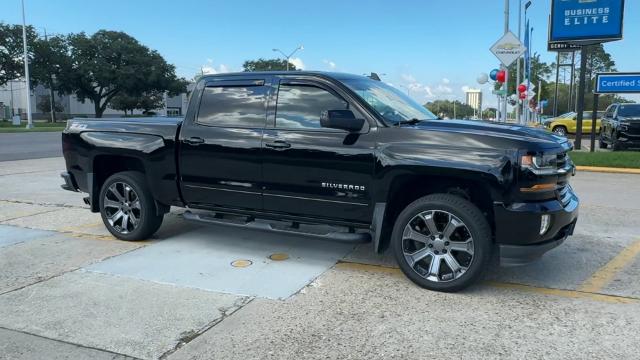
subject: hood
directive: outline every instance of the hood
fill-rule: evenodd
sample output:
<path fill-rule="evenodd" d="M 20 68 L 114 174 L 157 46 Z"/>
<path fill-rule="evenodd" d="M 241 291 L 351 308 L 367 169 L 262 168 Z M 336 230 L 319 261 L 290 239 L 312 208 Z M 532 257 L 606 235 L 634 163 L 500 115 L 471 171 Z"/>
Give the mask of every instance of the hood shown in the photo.
<path fill-rule="evenodd" d="M 510 150 L 521 149 L 536 151 L 542 151 L 550 149 L 568 150 L 572 147 L 567 138 L 556 135 L 546 129 L 523 126 L 515 124 L 484 121 L 450 120 L 428 120 L 412 126 L 402 126 L 402 129 L 413 129 L 413 136 L 409 136 L 406 140 L 413 141 L 425 141 L 430 143 L 437 142 L 453 146 Z"/>

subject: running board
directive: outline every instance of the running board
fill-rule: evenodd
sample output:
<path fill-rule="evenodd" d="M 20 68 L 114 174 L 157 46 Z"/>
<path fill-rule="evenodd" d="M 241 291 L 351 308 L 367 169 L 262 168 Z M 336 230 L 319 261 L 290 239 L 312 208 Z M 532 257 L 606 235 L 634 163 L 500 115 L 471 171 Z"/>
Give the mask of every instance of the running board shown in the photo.
<path fill-rule="evenodd" d="M 367 243 L 371 241 L 371 236 L 368 232 L 342 231 L 323 231 L 320 229 L 313 229 L 314 225 L 305 225 L 295 222 L 291 222 L 278 224 L 274 223 L 257 221 L 253 217 L 247 216 L 237 216 L 219 213 L 194 213 L 189 210 L 182 214 L 185 220 L 201 223 L 232 226 L 253 229 L 264 230 L 281 233 L 314 237 L 321 239 L 354 244 Z"/>

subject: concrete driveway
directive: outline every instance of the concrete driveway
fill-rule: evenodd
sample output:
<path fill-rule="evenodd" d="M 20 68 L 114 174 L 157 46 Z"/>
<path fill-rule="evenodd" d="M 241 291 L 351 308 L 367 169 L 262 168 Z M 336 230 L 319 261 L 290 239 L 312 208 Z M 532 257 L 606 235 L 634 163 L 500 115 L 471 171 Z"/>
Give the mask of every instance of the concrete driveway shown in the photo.
<path fill-rule="evenodd" d="M 548 358 L 633 359 L 640 353 L 640 258 L 640 178 L 636 175 L 579 173 L 572 181 L 582 201 L 581 216 L 575 236 L 538 262 L 519 268 L 491 268 L 485 281 L 459 294 L 443 294 L 419 289 L 402 276 L 389 254 L 373 255 L 369 245 L 355 247 L 305 238 L 216 226 L 204 227 L 183 221 L 180 209 L 172 209 L 157 235 L 146 241 L 132 243 L 115 240 L 103 227 L 99 215 L 90 213 L 81 200 L 83 195 L 60 190 L 58 174 L 65 166 L 61 158 L 2 162 L 0 174 L 0 359 L 160 358 L 177 359 L 339 359 L 508 358 Z"/>

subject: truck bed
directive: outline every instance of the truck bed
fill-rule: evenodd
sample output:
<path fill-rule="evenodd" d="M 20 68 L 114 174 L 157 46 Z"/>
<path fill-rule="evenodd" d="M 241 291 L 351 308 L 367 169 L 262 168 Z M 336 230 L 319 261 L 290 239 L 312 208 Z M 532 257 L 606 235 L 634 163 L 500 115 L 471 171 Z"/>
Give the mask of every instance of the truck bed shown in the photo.
<path fill-rule="evenodd" d="M 107 174 L 114 169 L 121 171 L 136 170 L 145 172 L 149 179 L 158 179 L 149 183 L 152 194 L 156 200 L 168 205 L 181 205 L 177 182 L 176 151 L 176 138 L 182 123 L 182 118 L 152 117 L 143 118 L 76 118 L 68 120 L 66 128 L 62 134 L 63 151 L 68 171 L 72 174 L 75 189 L 88 193 L 93 211 L 97 211 L 98 188 L 95 184 L 104 180 L 102 173 Z"/>

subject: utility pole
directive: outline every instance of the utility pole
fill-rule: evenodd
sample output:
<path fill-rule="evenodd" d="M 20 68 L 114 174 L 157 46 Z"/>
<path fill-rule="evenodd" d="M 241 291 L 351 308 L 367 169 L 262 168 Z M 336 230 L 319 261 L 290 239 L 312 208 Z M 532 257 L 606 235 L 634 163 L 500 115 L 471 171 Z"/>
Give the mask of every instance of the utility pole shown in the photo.
<path fill-rule="evenodd" d="M 503 85 L 503 89 L 505 93 L 503 102 L 502 107 L 503 114 L 502 115 L 503 121 L 506 122 L 507 120 L 507 104 L 508 90 L 509 76 L 508 69 L 503 63 L 502 67 L 505 71 L 506 76 L 505 77 L 505 81 Z M 505 6 L 504 15 L 505 19 L 504 30 L 504 34 L 507 34 L 509 31 L 509 6 L 510 0 L 505 0 Z"/>
<path fill-rule="evenodd" d="M 576 150 L 581 150 L 582 130 L 584 107 L 585 93 L 586 77 L 586 73 L 587 59 L 589 50 L 589 46 L 582 46 L 581 55 L 581 60 L 579 80 L 577 103 L 577 107 L 576 126 L 577 124 L 574 146 Z"/>
<path fill-rule="evenodd" d="M 55 123 L 55 115 L 54 104 L 55 100 L 54 96 L 53 81 L 52 74 L 50 73 L 48 74 L 49 80 L 50 104 L 51 120 L 52 123 Z M 46 28 L 42 28 L 44 29 L 44 33 L 45 41 L 47 44 L 49 47 L 47 33 Z"/>
<path fill-rule="evenodd" d="M 25 72 L 26 94 L 26 101 L 27 117 L 28 123 L 26 127 L 28 129 L 33 128 L 33 123 L 31 110 L 30 91 L 30 86 L 29 65 L 27 48 L 26 25 L 24 5 L 24 0 L 22 0 L 22 9 L 23 31 L 23 46 L 24 58 Z"/>
<path fill-rule="evenodd" d="M 518 12 L 518 40 L 522 39 L 522 0 L 518 0 L 519 7 Z M 517 62 L 516 89 L 521 82 L 521 57 L 518 57 Z M 516 109 L 516 123 L 521 124 L 520 111 L 521 113 L 520 104 L 520 100 L 517 100 Z"/>
<path fill-rule="evenodd" d="M 555 89 L 554 102 L 553 116 L 556 117 L 558 116 L 557 111 L 558 113 L 558 106 L 559 86 L 559 81 L 560 61 L 560 52 L 557 52 L 556 71 Z M 539 91 L 540 93 L 540 89 L 538 89 Z"/>
<path fill-rule="evenodd" d="M 289 71 L 289 61 L 292 56 L 298 51 L 300 50 L 304 50 L 304 46 L 302 45 L 300 45 L 288 55 L 286 54 L 281 50 L 276 48 L 272 49 L 274 52 L 278 52 L 282 54 L 285 57 L 286 61 L 286 71 Z"/>
<path fill-rule="evenodd" d="M 14 104 L 13 87 L 13 81 L 15 80 L 11 80 L 9 81 L 10 85 L 10 95 L 11 99 L 10 101 L 11 109 L 11 113 L 12 119 L 15 114 L 14 109 Z"/>

